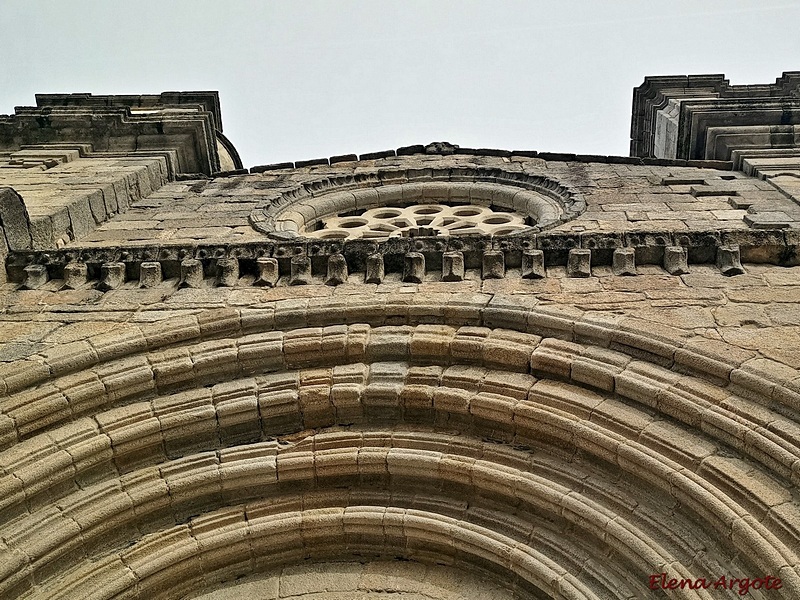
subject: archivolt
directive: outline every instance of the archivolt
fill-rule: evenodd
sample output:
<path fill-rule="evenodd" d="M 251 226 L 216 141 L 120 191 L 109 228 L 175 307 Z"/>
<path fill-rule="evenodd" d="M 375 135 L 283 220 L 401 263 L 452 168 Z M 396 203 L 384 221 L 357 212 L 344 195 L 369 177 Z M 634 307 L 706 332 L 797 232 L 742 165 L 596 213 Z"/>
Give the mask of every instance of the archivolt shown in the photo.
<path fill-rule="evenodd" d="M 74 597 L 75 585 L 85 585 L 88 577 L 106 594 L 122 581 L 138 581 L 137 593 L 154 594 L 165 581 L 184 583 L 173 573 L 186 567 L 169 556 L 174 552 L 208 571 L 242 563 L 252 546 L 250 526 L 255 518 L 314 507 L 345 509 L 357 502 L 380 501 L 395 514 L 421 507 L 441 515 L 450 530 L 453 518 L 477 528 L 490 528 L 520 546 L 545 548 L 546 564 L 561 564 L 558 586 L 576 586 L 574 578 L 564 574 L 583 570 L 598 586 L 597 580 L 613 584 L 612 592 L 640 589 L 647 574 L 668 568 L 688 577 L 690 571 L 677 560 L 691 560 L 710 569 L 720 568 L 714 559 L 697 549 L 714 543 L 690 532 L 692 524 L 677 516 L 659 527 L 674 507 L 645 488 L 640 489 L 606 470 L 548 455 L 541 456 L 459 436 L 385 428 L 380 431 L 342 431 L 312 435 L 294 444 L 267 442 L 195 455 L 161 463 L 158 470 L 146 467 L 90 486 L 58 502 L 61 512 L 38 511 L 6 528 L 8 543 L 26 548 L 37 543 L 40 554 L 33 567 L 45 571 L 51 562 L 80 564 L 65 578 L 46 587 L 47 597 L 59 597 L 62 586 L 66 597 Z M 183 520 L 181 516 L 247 500 L 251 501 L 144 538 L 128 550 L 119 550 L 121 560 L 80 565 L 104 547 L 153 521 Z M 260 542 L 267 557 L 274 557 L 289 547 L 297 559 L 327 555 L 307 541 L 287 546 L 286 534 Z M 551 565 L 546 571 L 521 578 L 559 598 L 547 577 L 553 578 Z M 210 566 L 199 551 L 211 540 L 212 546 L 234 542 L 239 551 L 219 549 Z M 494 556 L 488 562 L 510 582 L 519 570 Z M 408 557 L 405 543 L 382 549 L 412 559 L 419 556 L 420 543 Z M 355 535 L 363 524 L 349 517 L 337 527 Z M 19 562 L 7 565 L 10 580 L 23 576 L 25 565 Z M 454 543 L 435 538 L 429 542 L 451 549 Z M 235 531 L 215 532 L 217 526 L 230 531 L 232 515 L 238 523 Z M 198 546 L 198 556 L 186 555 L 187 546 Z M 631 506 L 642 506 L 640 514 L 625 514 Z M 614 560 L 605 557 L 610 549 L 619 556 Z M 468 556 L 476 551 L 455 546 Z M 498 549 L 486 541 L 486 553 Z M 274 566 L 265 557 L 261 566 Z M 170 587 L 166 597 L 175 597 Z M 312 489 L 301 497 L 297 492 Z"/>
<path fill-rule="evenodd" d="M 537 335 L 564 332 L 564 317 L 507 308 L 454 307 L 483 326 L 453 326 L 454 316 L 404 317 L 405 324 L 438 317 L 439 324 L 385 325 L 398 316 L 368 307 L 338 315 L 341 323 L 361 320 L 374 323 L 292 328 L 321 318 L 295 304 L 249 314 L 230 311 L 210 313 L 115 338 L 100 336 L 78 346 L 68 360 L 52 361 L 50 379 L 1 399 L 4 413 L 13 419 L 17 441 L 1 454 L 4 594 L 64 598 L 91 587 L 99 597 L 186 592 L 201 571 L 209 583 L 305 558 L 328 559 L 360 552 L 428 561 L 438 554 L 459 565 L 476 565 L 517 584 L 520 593 L 556 597 L 643 596 L 648 573 L 666 570 L 678 576 L 708 577 L 732 564 L 753 576 L 770 574 L 784 578 L 786 598 L 798 594 L 797 449 L 791 442 L 794 421 L 767 408 L 794 401 L 770 387 L 770 396 L 744 399 L 703 379 L 735 372 L 735 367 L 694 360 L 695 375 L 685 375 L 641 358 L 663 359 L 669 343 L 622 331 L 602 332 L 596 324 L 571 322 L 568 330 L 628 342 L 629 353 Z M 672 346 L 672 364 L 686 359 Z M 287 522 L 301 525 L 286 535 Z"/>

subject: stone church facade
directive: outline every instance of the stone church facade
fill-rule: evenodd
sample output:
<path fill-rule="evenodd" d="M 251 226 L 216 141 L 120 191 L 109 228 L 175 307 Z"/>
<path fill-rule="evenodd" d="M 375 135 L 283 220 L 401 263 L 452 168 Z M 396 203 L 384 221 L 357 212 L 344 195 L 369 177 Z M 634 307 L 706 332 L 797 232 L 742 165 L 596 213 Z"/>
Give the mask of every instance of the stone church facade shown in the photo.
<path fill-rule="evenodd" d="M 448 142 L 245 169 L 224 134 L 217 93 L 199 92 L 138 96 L 46 95 L 0 119 L 0 567 L 0 598 L 402 599 L 655 598 L 800 598 L 800 73 L 786 73 L 772 85 L 732 86 L 721 76 L 653 77 L 634 91 L 630 158 L 462 148 Z"/>

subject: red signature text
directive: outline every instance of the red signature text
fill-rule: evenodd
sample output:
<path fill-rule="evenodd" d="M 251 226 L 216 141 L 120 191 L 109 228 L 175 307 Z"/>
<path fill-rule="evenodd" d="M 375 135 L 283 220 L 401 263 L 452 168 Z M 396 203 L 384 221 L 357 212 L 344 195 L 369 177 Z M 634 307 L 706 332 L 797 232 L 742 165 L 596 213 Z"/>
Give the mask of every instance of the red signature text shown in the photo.
<path fill-rule="evenodd" d="M 744 596 L 752 589 L 775 590 L 783 588 L 781 579 L 770 575 L 758 578 L 738 578 L 722 575 L 715 579 L 711 578 L 698 578 L 690 579 L 668 578 L 666 573 L 649 575 L 649 589 L 654 590 L 694 589 L 735 590 L 739 595 Z"/>

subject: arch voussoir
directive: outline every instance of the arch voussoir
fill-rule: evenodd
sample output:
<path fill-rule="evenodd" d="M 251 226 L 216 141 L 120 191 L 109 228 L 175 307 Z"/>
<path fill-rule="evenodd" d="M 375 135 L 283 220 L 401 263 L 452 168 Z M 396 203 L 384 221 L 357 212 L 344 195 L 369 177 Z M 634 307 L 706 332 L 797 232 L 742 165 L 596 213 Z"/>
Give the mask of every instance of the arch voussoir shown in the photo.
<path fill-rule="evenodd" d="M 72 568 L 63 583 L 95 581 L 112 594 L 146 593 L 205 574 L 254 572 L 275 566 L 260 553 L 269 551 L 289 562 L 313 556 L 323 560 L 341 550 L 342 522 L 316 527 L 338 510 L 382 497 L 380 524 L 359 538 L 355 517 L 349 517 L 353 544 L 373 553 L 406 552 L 415 560 L 436 560 L 421 540 L 427 521 L 403 521 L 420 501 L 441 525 L 441 516 L 464 521 L 459 534 L 449 525 L 435 537 L 452 559 L 521 574 L 526 583 L 555 597 L 580 595 L 573 554 L 582 556 L 587 576 L 599 586 L 604 559 L 577 540 L 587 536 L 618 558 L 610 581 L 636 589 L 649 573 L 667 571 L 684 577 L 720 566 L 700 550 L 709 544 L 744 567 L 786 574 L 786 591 L 797 589 L 795 541 L 800 542 L 790 489 L 799 481 L 800 450 L 784 432 L 797 427 L 776 402 L 776 382 L 735 375 L 718 359 L 683 348 L 684 340 L 655 339 L 537 306 L 526 310 L 482 297 L 441 305 L 427 317 L 426 304 L 399 297 L 369 303 L 349 296 L 334 310 L 310 299 L 277 302 L 262 311 L 218 310 L 178 319 L 158 331 L 149 324 L 75 345 L 68 357 L 51 365 L 50 374 L 0 398 L 0 409 L 15 427 L 0 460 L 0 518 L 6 521 L 5 554 L 23 573 L 7 573 L 5 589 L 34 597 L 59 585 L 48 577 L 52 566 L 90 555 L 101 570 Z M 289 511 L 288 490 L 327 490 L 332 504 L 312 495 L 295 509 L 299 536 L 283 543 L 300 545 L 293 550 L 240 538 L 226 524 L 225 507 L 264 501 L 263 519 L 275 519 L 276 501 Z M 647 490 L 631 508 L 614 496 L 612 480 Z M 594 488 L 569 471 L 588 461 L 604 476 Z M 522 449 L 513 457 L 485 444 L 479 452 L 464 439 L 483 438 Z M 209 538 L 178 526 L 209 514 Z M 460 514 L 450 505 L 459 494 L 476 497 L 473 508 Z M 686 535 L 698 518 L 718 539 Z M 447 452 L 434 433 L 402 437 L 411 432 L 452 432 Z M 658 532 L 652 513 L 673 521 L 675 528 Z M 160 543 L 168 552 L 166 562 L 146 558 Z M 426 490 L 415 500 L 395 500 L 416 486 Z M 141 537 L 144 522 L 156 523 L 155 538 Z M 530 458 L 539 452 L 557 461 L 547 466 Z M 498 535 L 508 538 L 494 555 L 489 549 Z M 553 522 L 560 524 L 566 545 L 552 535 Z M 35 539 L 43 527 L 53 532 L 46 544 Z M 351 497 L 332 493 L 338 484 L 354 490 Z M 133 545 L 129 555 L 119 550 L 124 539 Z M 760 386 L 766 395 L 739 394 Z M 229 554 L 217 539 L 239 549 Z M 388 496 L 369 496 L 369 486 Z M 548 549 L 531 559 L 530 549 Z M 736 380 L 719 387 L 723 375 Z"/>

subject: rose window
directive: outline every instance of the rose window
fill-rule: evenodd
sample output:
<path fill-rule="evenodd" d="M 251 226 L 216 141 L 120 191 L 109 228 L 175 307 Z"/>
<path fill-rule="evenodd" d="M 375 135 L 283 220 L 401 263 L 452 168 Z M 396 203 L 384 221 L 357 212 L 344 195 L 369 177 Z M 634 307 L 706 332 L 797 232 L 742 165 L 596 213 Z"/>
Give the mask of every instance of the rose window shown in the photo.
<path fill-rule="evenodd" d="M 381 172 L 321 180 L 284 193 L 250 215 L 250 222 L 256 229 L 279 239 L 303 238 L 340 240 L 357 239 L 378 241 L 403 237 L 448 237 L 461 235 L 498 236 L 533 233 L 554 227 L 575 217 L 585 209 L 585 203 L 572 191 L 551 179 L 536 175 L 464 170 L 454 173 L 449 170 L 432 169 L 419 180 L 395 183 L 390 181 L 408 172 Z M 470 177 L 481 178 L 486 180 L 461 180 Z"/>
<path fill-rule="evenodd" d="M 498 211 L 486 206 L 470 205 L 419 204 L 402 208 L 389 206 L 369 209 L 358 215 L 328 217 L 319 223 L 320 229 L 305 232 L 305 236 L 326 239 L 381 239 L 391 237 L 443 236 L 474 234 L 497 235 L 515 233 L 528 228 L 525 215 L 517 212 Z"/>

